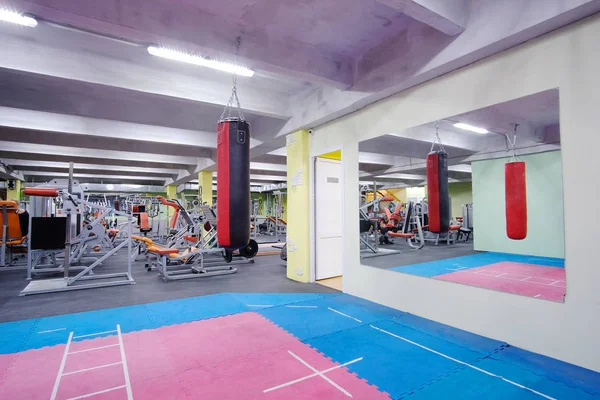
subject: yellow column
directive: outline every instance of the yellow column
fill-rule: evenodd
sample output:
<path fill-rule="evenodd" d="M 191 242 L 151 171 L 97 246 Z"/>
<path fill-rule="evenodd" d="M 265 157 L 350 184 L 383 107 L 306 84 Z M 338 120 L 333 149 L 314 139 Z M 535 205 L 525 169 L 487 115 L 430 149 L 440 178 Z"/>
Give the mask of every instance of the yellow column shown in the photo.
<path fill-rule="evenodd" d="M 167 199 L 176 199 L 177 197 L 177 186 L 175 185 L 167 185 L 166 188 Z M 170 207 L 168 207 L 168 216 L 170 217 L 174 214 L 174 210 Z"/>
<path fill-rule="evenodd" d="M 212 179 L 212 175 L 213 175 L 212 171 L 200 171 L 198 174 L 199 190 L 199 194 L 201 202 L 210 206 L 212 206 L 213 189 Z"/>
<path fill-rule="evenodd" d="M 21 181 L 17 180 L 13 180 L 15 181 L 7 181 L 7 200 L 13 200 L 20 201 L 21 197 Z M 14 189 L 9 189 L 9 184 L 10 182 L 14 182 Z"/>
<path fill-rule="evenodd" d="M 310 281 L 310 268 L 309 193 L 309 135 L 307 130 L 301 130 L 287 136 L 287 208 L 294 211 L 287 214 L 287 278 L 305 283 Z"/>

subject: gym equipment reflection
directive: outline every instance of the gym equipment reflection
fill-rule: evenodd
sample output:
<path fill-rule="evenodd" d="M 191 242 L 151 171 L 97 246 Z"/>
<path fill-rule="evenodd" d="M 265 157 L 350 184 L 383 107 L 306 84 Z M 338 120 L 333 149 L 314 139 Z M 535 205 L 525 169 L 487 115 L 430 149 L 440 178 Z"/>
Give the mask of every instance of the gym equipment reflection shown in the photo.
<path fill-rule="evenodd" d="M 388 134 L 360 143 L 360 153 L 380 154 L 381 160 L 377 165 L 360 163 L 360 203 L 361 263 L 368 266 L 548 300 L 562 302 L 566 296 L 566 278 L 564 266 L 563 200 L 558 88 L 426 124 L 398 133 Z"/>

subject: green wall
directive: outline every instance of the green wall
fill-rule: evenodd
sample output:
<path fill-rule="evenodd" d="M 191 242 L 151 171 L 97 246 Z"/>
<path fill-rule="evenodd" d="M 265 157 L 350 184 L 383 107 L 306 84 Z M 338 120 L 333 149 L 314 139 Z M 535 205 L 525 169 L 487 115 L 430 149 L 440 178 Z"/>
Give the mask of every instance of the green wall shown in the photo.
<path fill-rule="evenodd" d="M 479 250 L 552 257 L 564 257 L 564 231 L 562 170 L 561 151 L 555 151 L 520 157 L 526 164 L 526 173 L 528 220 L 528 231 L 526 239 L 520 241 L 508 239 L 506 233 L 504 177 L 504 165 L 508 158 L 481 161 L 472 163 L 474 240 L 475 249 Z"/>
<path fill-rule="evenodd" d="M 473 201 L 473 197 L 472 182 L 456 182 L 454 183 L 449 183 L 449 197 L 450 195 L 452 209 L 451 210 L 451 217 L 455 218 L 462 215 L 462 205 L 474 202 Z"/>

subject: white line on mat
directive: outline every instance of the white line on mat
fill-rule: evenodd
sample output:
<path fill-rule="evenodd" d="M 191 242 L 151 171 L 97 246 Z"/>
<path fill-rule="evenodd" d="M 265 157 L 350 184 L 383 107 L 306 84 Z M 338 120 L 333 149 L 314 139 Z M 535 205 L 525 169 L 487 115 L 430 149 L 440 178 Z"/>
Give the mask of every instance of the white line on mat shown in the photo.
<path fill-rule="evenodd" d="M 42 334 L 49 333 L 53 332 L 66 330 L 66 328 L 57 328 L 59 329 L 55 329 L 42 331 L 37 332 L 38 334 Z"/>
<path fill-rule="evenodd" d="M 349 315 L 348 315 L 336 310 L 329 307 L 328 308 L 329 310 L 346 317 L 354 320 L 360 323 L 362 323 L 362 321 Z"/>
<path fill-rule="evenodd" d="M 292 305 L 287 305 L 284 307 L 291 308 L 318 308 L 318 306 L 308 306 Z"/>
<path fill-rule="evenodd" d="M 371 328 L 399 339 L 445 358 L 485 374 L 502 380 L 513 385 L 518 387 L 529 391 L 540 396 L 550 400 L 557 400 L 552 397 L 520 384 L 490 372 L 467 363 L 454 358 L 442 353 L 410 340 L 377 327 L 370 325 Z"/>

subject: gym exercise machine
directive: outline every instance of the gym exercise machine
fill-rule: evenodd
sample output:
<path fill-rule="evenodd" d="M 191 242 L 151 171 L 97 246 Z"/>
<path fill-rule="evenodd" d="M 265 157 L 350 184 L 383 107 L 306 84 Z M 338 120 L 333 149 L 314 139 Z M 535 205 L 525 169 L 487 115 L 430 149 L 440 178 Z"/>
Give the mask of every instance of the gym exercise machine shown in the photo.
<path fill-rule="evenodd" d="M 421 223 L 421 216 L 416 211 L 417 207 L 415 202 L 408 202 L 407 205 L 404 221 L 401 229 L 397 231 L 393 231 L 389 232 L 389 236 L 406 239 L 407 244 L 414 249 L 422 249 L 425 244 L 425 238 Z"/>
<path fill-rule="evenodd" d="M 259 218 L 258 216 L 260 207 L 260 203 L 259 199 L 252 199 L 251 202 L 251 236 L 255 241 L 260 230 L 259 223 Z"/>
<path fill-rule="evenodd" d="M 472 203 L 467 204 L 462 204 L 462 216 L 457 217 L 457 221 L 460 226 L 458 233 L 457 241 L 462 241 L 466 242 L 473 238 L 473 207 Z"/>
<path fill-rule="evenodd" d="M 360 191 L 361 195 L 360 199 L 359 214 L 361 253 L 361 258 L 366 258 L 400 253 L 401 251 L 381 248 L 380 245 L 386 242 L 390 243 L 387 227 L 383 228 L 383 234 L 380 213 L 382 209 L 381 202 L 388 202 L 394 199 L 386 197 L 378 197 L 377 184 L 378 183 L 374 182 L 372 188 L 368 186 L 361 187 Z M 367 194 L 373 192 L 373 200 L 369 201 Z"/>
<path fill-rule="evenodd" d="M 253 225 L 252 234 L 255 239 L 259 235 L 265 235 L 274 236 L 276 242 L 285 241 L 287 229 L 287 222 L 283 217 L 285 208 L 283 200 L 284 193 L 280 191 L 274 191 L 272 194 L 266 193 L 266 205 L 267 215 L 264 217 L 258 217 L 257 214 L 253 214 Z M 259 204 L 259 200 L 252 200 L 252 210 L 258 212 Z"/>
<path fill-rule="evenodd" d="M 194 235 L 185 235 L 184 239 L 188 242 L 188 246 L 176 247 L 164 247 L 154 243 L 151 239 L 133 235 L 137 248 L 130 254 L 133 260 L 143 251 L 146 255 L 146 262 L 145 267 L 148 271 L 157 270 L 160 276 L 166 281 L 197 278 L 236 273 L 237 269 L 233 266 L 241 264 L 254 263 L 253 257 L 258 253 L 258 245 L 253 239 L 244 247 L 235 252 L 223 248 L 218 245 L 217 236 L 216 216 L 213 210 L 207 205 L 197 205 L 201 212 L 199 223 L 202 229 Z"/>
<path fill-rule="evenodd" d="M 1 200 L 0 206 L 0 271 L 7 271 L 21 269 L 25 269 L 25 264 L 18 261 L 16 254 L 23 254 L 22 250 L 26 249 L 27 241 L 27 231 L 23 229 L 18 212 L 19 207 L 16 201 Z"/>
<path fill-rule="evenodd" d="M 429 207 L 427 199 L 425 199 L 415 204 L 415 212 L 423 229 L 425 241 L 434 243 L 434 245 L 439 245 L 440 242 L 446 242 L 447 245 L 454 244 L 462 233 L 466 233 L 462 226 L 449 220 L 447 232 L 431 232 L 429 224 Z"/>
<path fill-rule="evenodd" d="M 49 183 L 32 188 L 26 188 L 24 192 L 31 197 L 31 205 L 29 229 L 30 237 L 28 249 L 28 280 L 32 281 L 20 292 L 20 296 L 121 285 L 127 285 L 135 283 L 131 273 L 131 261 L 128 257 L 127 272 L 99 274 L 94 274 L 93 270 L 109 257 L 125 247 L 131 252 L 131 244 L 133 217 L 129 214 L 117 211 L 111 208 L 88 203 L 83 200 L 83 193 L 77 194 L 72 193 L 77 183 L 72 180 L 74 164 L 70 163 L 69 179 L 65 184 L 55 180 Z M 101 212 L 99 220 L 110 213 L 127 217 L 127 231 L 128 235 L 126 239 L 88 266 L 81 266 L 76 269 L 81 271 L 74 276 L 69 275 L 72 265 L 71 256 L 76 254 L 77 249 L 92 240 L 101 233 L 97 227 L 104 229 L 100 224 L 94 225 L 90 224 L 83 227 L 81 233 L 73 232 L 72 216 L 81 215 L 81 211 L 85 206 L 93 207 Z M 54 215 L 46 217 L 39 217 L 35 215 L 48 203 L 47 199 L 54 199 L 62 206 L 58 210 L 62 216 Z M 31 280 L 34 272 L 38 274 L 64 272 L 64 278 Z M 51 260 L 52 265 L 48 266 L 39 263 L 47 259 Z M 59 262 L 61 253 L 64 257 Z M 75 227 L 79 226 L 78 220 Z"/>

